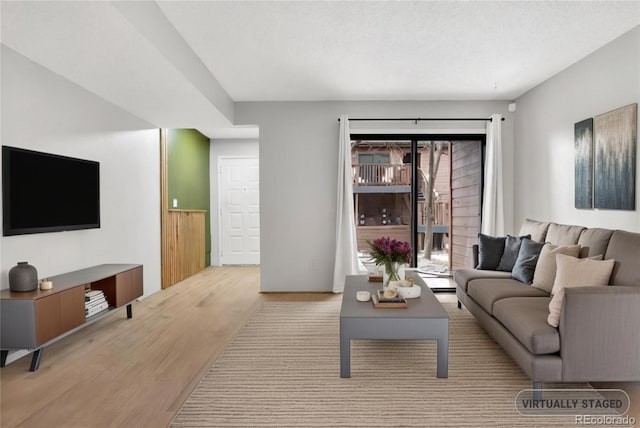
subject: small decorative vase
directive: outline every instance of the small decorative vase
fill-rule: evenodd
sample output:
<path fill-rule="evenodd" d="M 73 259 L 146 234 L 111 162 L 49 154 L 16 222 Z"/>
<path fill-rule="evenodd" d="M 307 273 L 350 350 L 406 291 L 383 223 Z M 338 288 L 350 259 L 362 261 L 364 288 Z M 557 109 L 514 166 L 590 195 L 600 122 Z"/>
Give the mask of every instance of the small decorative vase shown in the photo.
<path fill-rule="evenodd" d="M 9 286 L 11 291 L 20 292 L 27 292 L 36 290 L 38 287 L 37 271 L 35 267 L 25 262 L 18 262 L 18 264 L 9 270 Z"/>
<path fill-rule="evenodd" d="M 400 281 L 405 279 L 405 263 L 392 262 L 384 264 L 383 284 L 383 288 L 387 288 L 395 282 Z"/>

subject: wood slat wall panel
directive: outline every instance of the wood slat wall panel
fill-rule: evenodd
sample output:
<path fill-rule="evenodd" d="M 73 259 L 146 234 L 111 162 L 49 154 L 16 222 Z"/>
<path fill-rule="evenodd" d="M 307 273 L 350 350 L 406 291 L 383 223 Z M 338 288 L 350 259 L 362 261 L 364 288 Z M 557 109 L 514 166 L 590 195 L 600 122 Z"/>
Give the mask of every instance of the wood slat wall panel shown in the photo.
<path fill-rule="evenodd" d="M 451 208 L 455 211 L 454 213 L 454 217 L 458 217 L 460 216 L 464 217 L 479 216 L 480 214 L 480 210 L 479 212 L 478 206 L 458 206 L 454 203 L 453 207 Z"/>
<path fill-rule="evenodd" d="M 482 177 L 478 174 L 477 176 L 470 176 L 464 177 L 457 179 L 452 182 L 452 189 L 455 189 L 463 187 L 478 185 L 480 185 L 482 181 Z"/>
<path fill-rule="evenodd" d="M 478 228 L 480 227 L 480 218 L 477 216 L 469 217 L 465 217 L 459 216 L 454 218 L 453 225 L 454 226 L 479 227 Z"/>
<path fill-rule="evenodd" d="M 168 238 L 169 234 L 168 205 L 168 161 L 166 129 L 162 128 L 160 131 L 160 167 L 161 201 L 160 211 L 161 217 L 161 288 L 164 289 L 173 284 L 170 280 L 168 272 L 170 272 L 169 259 L 169 255 L 170 251 Z"/>
<path fill-rule="evenodd" d="M 451 253 L 451 270 L 466 268 L 472 267 L 472 247 L 477 241 L 477 235 L 480 229 L 482 168 L 481 142 L 464 141 L 466 142 L 454 142 L 452 149 L 452 169 L 451 173 L 452 179 L 452 195 L 451 210 L 452 214 Z"/>
<path fill-rule="evenodd" d="M 455 199 L 453 206 L 458 207 L 478 207 L 478 197 L 477 195 L 473 195 L 471 196 L 461 197 Z"/>
<path fill-rule="evenodd" d="M 466 266 L 467 249 L 462 247 L 455 247 L 454 245 L 454 249 L 452 252 L 452 256 L 453 260 L 458 259 L 458 263 L 455 263 L 459 266 Z"/>
<path fill-rule="evenodd" d="M 452 258 L 452 262 L 456 267 L 457 265 L 457 269 L 469 269 L 473 268 L 472 263 L 472 258 L 471 256 L 467 257 L 467 255 L 462 256 L 460 255 L 454 255 Z"/>
<path fill-rule="evenodd" d="M 460 245 L 464 247 L 471 247 L 475 244 L 477 243 L 477 236 L 473 236 L 473 237 L 468 236 L 456 235 L 452 240 L 455 246 L 456 245 Z"/>
<path fill-rule="evenodd" d="M 469 235 L 469 229 L 465 228 L 459 229 L 461 228 L 455 228 L 455 226 L 452 230 L 452 242 L 459 242 L 460 239 L 464 240 L 477 238 L 473 235 Z"/>
<path fill-rule="evenodd" d="M 473 238 L 477 240 L 478 228 L 476 227 L 455 227 L 452 229 L 453 231 L 454 236 L 470 237 Z"/>
<path fill-rule="evenodd" d="M 453 152 L 455 154 L 455 158 L 453 159 L 454 163 L 454 169 L 455 167 L 455 163 L 468 156 L 472 157 L 476 157 L 476 149 L 474 146 L 476 142 L 466 141 L 457 141 L 452 145 L 459 147 L 454 147 Z"/>
<path fill-rule="evenodd" d="M 465 156 L 464 158 L 458 159 L 456 157 L 456 161 L 452 164 L 452 170 L 457 170 L 469 165 L 474 165 L 477 161 L 475 156 Z"/>
<path fill-rule="evenodd" d="M 452 178 L 455 180 L 459 178 L 470 176 L 474 176 L 478 175 L 481 171 L 481 165 L 477 164 L 470 164 L 460 169 L 457 169 L 452 172 Z"/>
<path fill-rule="evenodd" d="M 471 186 L 463 187 L 455 189 L 452 193 L 452 197 L 458 198 L 461 197 L 476 195 L 480 195 L 480 185 L 474 185 L 476 186 Z"/>
<path fill-rule="evenodd" d="M 176 283 L 204 269 L 205 265 L 205 211 L 169 210 L 167 216 L 166 252 L 163 256 L 163 286 L 166 287 Z"/>

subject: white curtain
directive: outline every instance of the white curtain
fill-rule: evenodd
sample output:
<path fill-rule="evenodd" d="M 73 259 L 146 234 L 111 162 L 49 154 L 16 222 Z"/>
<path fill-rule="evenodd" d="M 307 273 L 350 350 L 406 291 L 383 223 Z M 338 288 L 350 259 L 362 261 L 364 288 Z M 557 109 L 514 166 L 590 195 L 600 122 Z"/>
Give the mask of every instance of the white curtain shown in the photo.
<path fill-rule="evenodd" d="M 345 276 L 359 274 L 361 273 L 357 251 L 357 242 L 355 226 L 352 179 L 353 173 L 351 159 L 351 144 L 348 115 L 340 115 L 340 121 L 337 199 L 335 260 L 333 283 L 333 293 L 339 293 L 344 290 Z"/>
<path fill-rule="evenodd" d="M 502 152 L 502 142 L 501 133 L 502 115 L 494 113 L 491 117 L 491 121 L 487 122 L 486 139 L 486 150 L 484 186 L 482 217 L 482 225 L 481 230 L 483 234 L 494 236 L 504 236 L 504 216 L 503 193 Z"/>

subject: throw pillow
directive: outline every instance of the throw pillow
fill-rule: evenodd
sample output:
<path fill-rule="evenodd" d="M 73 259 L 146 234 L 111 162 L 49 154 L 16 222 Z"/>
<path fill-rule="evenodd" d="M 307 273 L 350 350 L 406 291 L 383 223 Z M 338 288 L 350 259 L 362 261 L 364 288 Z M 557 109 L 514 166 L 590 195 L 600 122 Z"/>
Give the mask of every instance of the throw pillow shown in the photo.
<path fill-rule="evenodd" d="M 576 245 L 582 232 L 586 228 L 582 226 L 567 225 L 552 223 L 549 226 L 546 237 L 546 241 L 558 245 L 568 246 L 569 245 Z"/>
<path fill-rule="evenodd" d="M 531 284 L 533 280 L 540 253 L 545 245 L 545 243 L 533 241 L 528 238 L 524 238 L 521 243 L 516 261 L 512 270 L 512 278 L 527 284 Z"/>
<path fill-rule="evenodd" d="M 533 241 L 541 242 L 545 242 L 545 238 L 547 233 L 548 228 L 550 223 L 538 221 L 530 219 L 525 219 L 520 229 L 519 236 L 530 235 Z"/>
<path fill-rule="evenodd" d="M 475 269 L 488 270 L 495 270 L 499 263 L 504 251 L 505 243 L 505 237 L 494 237 L 480 233 L 478 236 L 478 264 Z"/>
<path fill-rule="evenodd" d="M 554 327 L 558 327 L 560 319 L 565 288 L 588 286 L 607 286 L 615 263 L 614 259 L 603 260 L 581 259 L 561 254 L 556 255 L 557 271 L 552 292 L 553 296 L 549 305 L 549 310 L 548 323 Z"/>
<path fill-rule="evenodd" d="M 501 258 L 496 270 L 502 271 L 511 272 L 518 256 L 519 251 L 521 243 L 523 238 L 530 238 L 530 235 L 515 237 L 508 235 L 505 240 L 505 244 L 504 251 Z"/>
<path fill-rule="evenodd" d="M 558 246 L 548 243 L 542 248 L 534 273 L 532 286 L 551 294 L 555 279 L 557 270 L 556 257 L 557 254 L 562 254 L 574 257 L 577 257 L 582 248 L 578 245 L 566 246 Z"/>

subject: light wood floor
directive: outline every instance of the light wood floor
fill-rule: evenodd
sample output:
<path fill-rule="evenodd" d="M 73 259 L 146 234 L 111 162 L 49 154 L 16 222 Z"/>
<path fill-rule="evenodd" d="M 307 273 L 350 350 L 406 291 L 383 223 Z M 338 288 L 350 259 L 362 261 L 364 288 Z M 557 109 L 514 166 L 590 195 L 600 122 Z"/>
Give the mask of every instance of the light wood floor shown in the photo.
<path fill-rule="evenodd" d="M 157 293 L 133 305 L 133 319 L 127 321 L 125 311 L 121 310 L 45 349 L 40 368 L 37 372 L 29 372 L 30 355 L 0 369 L 0 427 L 104 427 L 111 426 L 144 427 L 166 427 L 205 372 L 235 334 L 263 301 L 318 301 L 339 300 L 342 296 L 325 293 L 259 294 L 259 269 L 255 267 L 212 267 L 166 290 Z M 640 402 L 640 382 L 614 385 L 632 393 L 632 401 Z M 455 295 L 439 294 L 442 300 L 455 301 Z"/>

